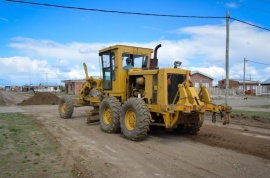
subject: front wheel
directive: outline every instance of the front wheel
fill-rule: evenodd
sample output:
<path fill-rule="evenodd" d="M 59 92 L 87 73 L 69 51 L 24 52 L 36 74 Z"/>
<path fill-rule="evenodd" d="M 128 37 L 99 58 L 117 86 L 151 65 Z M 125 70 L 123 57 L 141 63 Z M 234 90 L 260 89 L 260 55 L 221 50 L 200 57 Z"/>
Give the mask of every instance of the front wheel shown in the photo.
<path fill-rule="evenodd" d="M 147 136 L 149 130 L 150 122 L 150 113 L 148 108 L 146 104 L 142 99 L 136 98 L 130 98 L 123 104 L 120 117 L 120 122 L 121 130 L 125 138 L 135 141 L 139 141 L 145 139 Z"/>
<path fill-rule="evenodd" d="M 67 96 L 64 96 L 60 98 L 59 105 L 59 114 L 61 118 L 67 119 L 72 117 L 74 107 L 73 106 L 73 102 L 72 98 Z"/>

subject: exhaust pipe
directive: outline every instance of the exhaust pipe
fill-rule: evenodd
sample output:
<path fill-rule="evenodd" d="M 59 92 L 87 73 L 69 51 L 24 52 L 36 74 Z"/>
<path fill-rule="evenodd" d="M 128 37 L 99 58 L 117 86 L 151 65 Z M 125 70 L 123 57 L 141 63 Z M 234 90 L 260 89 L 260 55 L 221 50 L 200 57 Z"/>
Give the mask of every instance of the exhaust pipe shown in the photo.
<path fill-rule="evenodd" d="M 158 64 L 157 53 L 158 48 L 159 48 L 163 45 L 160 44 L 156 46 L 154 50 L 154 58 L 152 59 L 150 59 L 150 68 L 154 68 L 152 69 L 158 68 Z"/>
<path fill-rule="evenodd" d="M 157 59 L 157 50 L 163 45 L 160 44 L 156 46 L 154 50 L 154 59 Z"/>

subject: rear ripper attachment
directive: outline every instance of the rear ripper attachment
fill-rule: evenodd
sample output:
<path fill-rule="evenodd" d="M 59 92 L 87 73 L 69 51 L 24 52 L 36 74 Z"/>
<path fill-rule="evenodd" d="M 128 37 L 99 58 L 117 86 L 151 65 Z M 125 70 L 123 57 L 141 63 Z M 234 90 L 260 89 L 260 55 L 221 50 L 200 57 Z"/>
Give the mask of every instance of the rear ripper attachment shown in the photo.
<path fill-rule="evenodd" d="M 203 123 L 205 111 L 213 112 L 212 118 L 212 122 L 216 123 L 216 113 L 220 112 L 222 117 L 226 116 L 223 124 L 228 124 L 230 121 L 230 116 L 232 108 L 230 106 L 222 105 L 216 105 L 212 103 L 211 98 L 205 86 L 201 86 L 199 94 L 197 93 L 193 83 L 189 82 L 185 82 L 177 85 L 177 90 L 171 89 L 168 95 L 170 105 L 161 105 L 161 111 L 165 113 L 163 114 L 164 120 L 164 126 L 169 129 L 173 129 L 173 130 L 195 134 L 199 131 Z M 173 85 L 176 79 L 175 80 L 173 76 L 169 76 L 168 81 L 169 85 Z M 160 125 L 159 123 L 153 123 L 153 125 Z M 170 96 L 175 93 L 174 97 Z"/>

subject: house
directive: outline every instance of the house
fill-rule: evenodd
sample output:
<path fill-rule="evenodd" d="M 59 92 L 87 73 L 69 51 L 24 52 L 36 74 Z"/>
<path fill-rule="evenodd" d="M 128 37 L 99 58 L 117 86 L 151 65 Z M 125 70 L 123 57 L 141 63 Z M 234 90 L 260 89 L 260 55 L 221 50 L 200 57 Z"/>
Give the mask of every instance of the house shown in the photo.
<path fill-rule="evenodd" d="M 11 86 L 10 90 L 11 88 L 11 92 L 12 91 L 18 92 L 21 91 L 21 87 L 17 86 Z"/>
<path fill-rule="evenodd" d="M 268 79 L 262 82 L 261 83 L 262 86 L 266 86 L 270 87 L 270 79 Z"/>
<path fill-rule="evenodd" d="M 73 80 L 62 80 L 61 82 L 65 83 L 65 90 L 67 91 L 64 91 L 68 94 L 78 95 L 80 90 L 86 81 L 85 79 L 77 79 Z M 93 77 L 95 79 L 99 79 L 102 77 L 98 76 L 90 76 Z"/>
<path fill-rule="evenodd" d="M 213 86 L 213 82 L 214 78 L 208 75 L 198 71 L 192 71 L 191 74 L 190 78 L 191 82 L 193 82 L 196 88 L 199 88 L 200 86 L 201 85 L 206 86 L 208 88 L 212 88 Z"/>
<path fill-rule="evenodd" d="M 65 83 L 65 89 L 67 94 L 69 94 L 78 95 L 79 93 L 79 91 L 82 87 L 85 82 L 85 79 L 79 79 L 77 80 L 62 80 L 61 82 Z"/>
<path fill-rule="evenodd" d="M 17 86 L 5 86 L 4 90 L 7 91 L 13 91 L 17 92 L 21 90 L 21 87 Z"/>
<path fill-rule="evenodd" d="M 60 92 L 59 84 L 58 86 L 57 83 L 40 83 L 39 85 L 34 87 L 34 90 L 37 92 Z"/>
<path fill-rule="evenodd" d="M 235 89 L 236 91 L 236 93 L 240 93 L 244 92 L 244 88 L 243 90 L 244 83 L 243 79 L 229 79 L 229 88 L 231 89 Z M 252 93 L 256 93 L 256 87 L 259 86 L 259 82 L 257 81 L 245 80 L 245 91 Z M 218 88 L 223 89 L 225 89 L 226 85 L 226 80 L 224 79 L 219 81 L 218 82 Z"/>
<path fill-rule="evenodd" d="M 34 89 L 32 85 L 29 85 L 25 84 L 27 85 L 23 85 L 21 89 L 21 91 L 25 92 L 29 91 L 33 91 Z"/>
<path fill-rule="evenodd" d="M 261 83 L 261 93 L 266 94 L 270 94 L 270 79 L 268 79 L 262 82 Z"/>
<path fill-rule="evenodd" d="M 11 91 L 11 86 L 5 86 L 5 91 Z"/>
<path fill-rule="evenodd" d="M 229 88 L 236 88 L 234 89 L 239 88 L 239 84 L 237 80 L 231 79 L 229 79 Z M 226 87 L 226 79 L 221 79 L 223 80 L 218 81 L 218 88 L 223 89 L 227 88 Z"/>

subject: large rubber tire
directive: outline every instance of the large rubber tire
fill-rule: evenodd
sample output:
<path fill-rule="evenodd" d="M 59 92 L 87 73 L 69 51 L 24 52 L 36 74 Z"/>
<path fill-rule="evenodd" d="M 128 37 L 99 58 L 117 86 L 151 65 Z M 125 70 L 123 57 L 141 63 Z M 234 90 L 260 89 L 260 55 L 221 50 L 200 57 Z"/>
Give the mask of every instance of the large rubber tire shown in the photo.
<path fill-rule="evenodd" d="M 123 104 L 120 117 L 120 123 L 122 134 L 123 134 L 125 138 L 130 139 L 128 140 L 139 141 L 144 139 L 147 137 L 150 125 L 150 118 L 151 116 L 148 108 L 146 104 L 142 99 L 136 98 L 130 98 Z"/>
<path fill-rule="evenodd" d="M 183 124 L 179 124 L 176 129 L 175 127 L 173 130 L 174 133 L 180 134 L 184 134 L 188 133 L 188 131 L 187 127 Z"/>
<path fill-rule="evenodd" d="M 59 105 L 59 113 L 61 118 L 67 119 L 72 117 L 73 111 L 74 109 L 73 102 L 72 98 L 67 96 L 64 96 L 60 98 Z"/>
<path fill-rule="evenodd" d="M 184 124 L 179 124 L 177 128 L 173 129 L 174 132 L 180 134 L 190 134 L 194 135 L 198 134 L 198 133 L 200 130 L 201 124 L 194 124 L 187 126 L 182 125 Z"/>
<path fill-rule="evenodd" d="M 193 135 L 197 135 L 200 130 L 201 124 L 195 124 L 192 126 L 188 127 L 188 133 Z"/>
<path fill-rule="evenodd" d="M 202 114 L 199 116 L 197 117 L 201 117 L 201 122 L 200 123 L 196 123 L 188 127 L 188 133 L 190 134 L 197 135 L 200 130 L 201 127 L 204 121 L 204 114 Z"/>
<path fill-rule="evenodd" d="M 116 133 L 120 131 L 120 125 L 119 116 L 121 108 L 121 104 L 119 100 L 117 98 L 113 97 L 107 97 L 103 99 L 100 105 L 99 114 L 99 119 L 101 127 L 102 130 L 107 133 Z"/>

